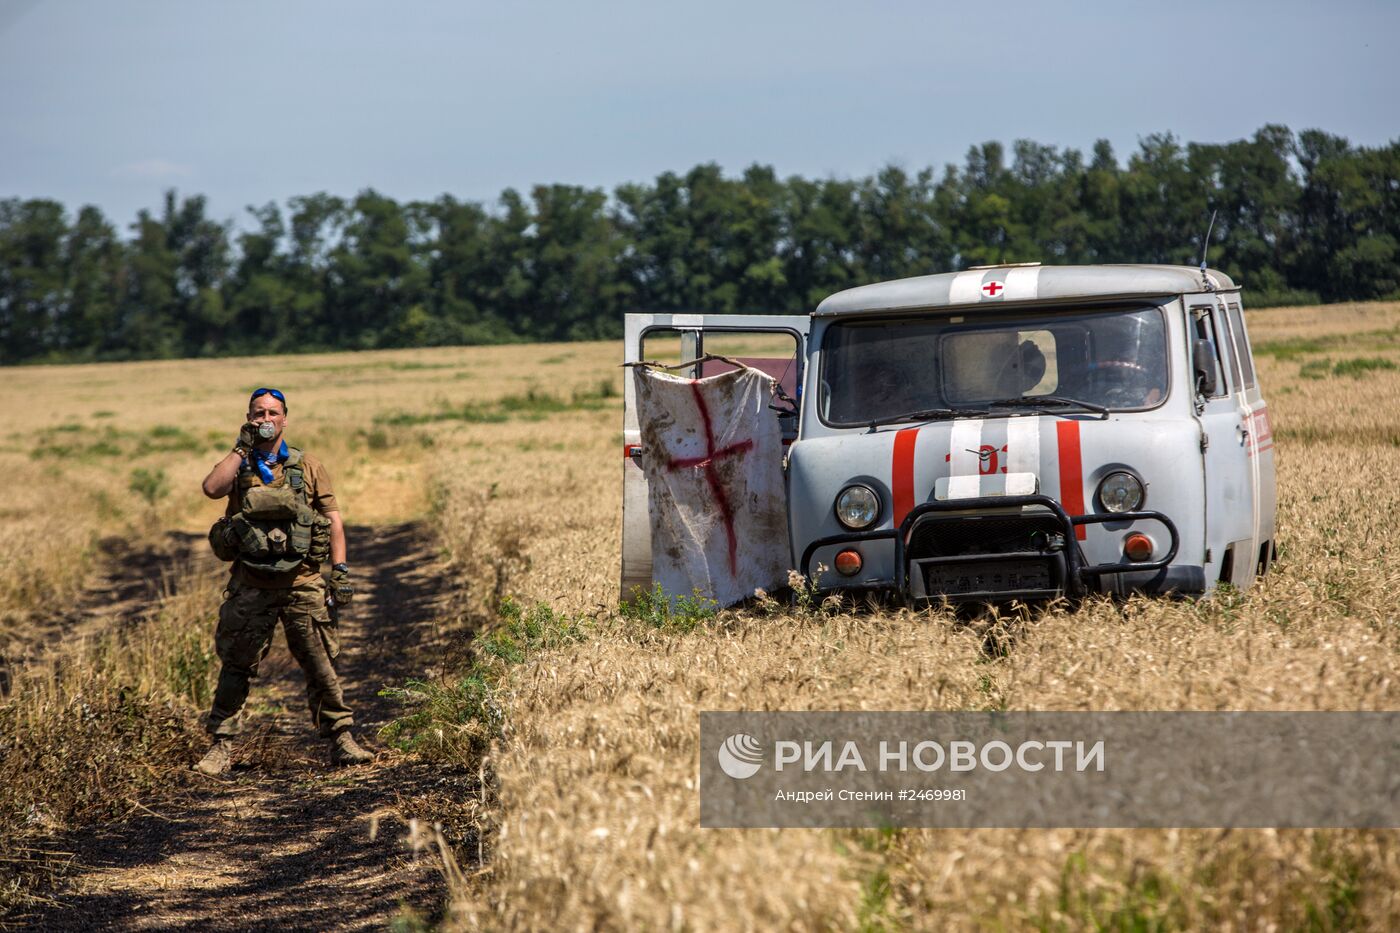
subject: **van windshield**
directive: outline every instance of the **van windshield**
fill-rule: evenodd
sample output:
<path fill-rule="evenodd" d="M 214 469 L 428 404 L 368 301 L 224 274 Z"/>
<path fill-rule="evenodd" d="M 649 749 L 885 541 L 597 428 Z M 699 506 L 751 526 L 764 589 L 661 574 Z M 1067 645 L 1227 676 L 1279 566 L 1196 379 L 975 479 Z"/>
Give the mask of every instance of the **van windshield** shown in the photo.
<path fill-rule="evenodd" d="M 1049 399 L 1068 399 L 1113 410 L 1143 410 L 1163 403 L 1168 390 L 1165 320 L 1159 307 L 1138 308 L 1109 311 L 1038 313 L 994 317 L 949 315 L 838 322 L 826 329 L 822 349 L 819 415 L 828 425 L 849 426 L 899 419 L 902 414 L 941 409 L 977 408 L 993 402 L 1010 414 L 1024 398 L 1026 408 L 1044 410 Z"/>

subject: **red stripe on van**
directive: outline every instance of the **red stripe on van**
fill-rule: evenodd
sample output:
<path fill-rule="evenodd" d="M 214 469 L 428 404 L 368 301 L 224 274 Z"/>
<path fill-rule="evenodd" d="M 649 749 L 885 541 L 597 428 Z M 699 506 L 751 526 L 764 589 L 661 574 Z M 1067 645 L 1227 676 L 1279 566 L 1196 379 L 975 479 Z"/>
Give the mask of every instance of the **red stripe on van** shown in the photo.
<path fill-rule="evenodd" d="M 899 430 L 895 435 L 893 450 L 892 479 L 891 483 L 893 502 L 892 524 L 897 528 L 915 504 L 914 481 L 914 461 L 915 443 L 920 428 L 907 428 Z"/>
<path fill-rule="evenodd" d="M 1061 503 L 1071 517 L 1085 514 L 1082 460 L 1080 438 L 1080 422 L 1072 420 L 1057 421 L 1057 436 Z M 1075 527 L 1076 538 L 1083 541 L 1086 537 L 1086 528 L 1080 525 Z"/>

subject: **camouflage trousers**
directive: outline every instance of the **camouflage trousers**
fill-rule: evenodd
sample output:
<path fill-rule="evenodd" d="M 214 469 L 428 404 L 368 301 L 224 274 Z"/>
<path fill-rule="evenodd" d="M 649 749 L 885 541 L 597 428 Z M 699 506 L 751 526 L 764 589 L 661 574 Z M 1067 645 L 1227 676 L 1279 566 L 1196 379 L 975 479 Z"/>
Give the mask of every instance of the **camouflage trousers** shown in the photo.
<path fill-rule="evenodd" d="M 214 736 L 231 736 L 239 731 L 239 717 L 259 665 L 270 650 L 278 621 L 282 623 L 289 650 L 305 673 L 308 703 L 315 726 L 327 725 L 333 734 L 353 725 L 352 712 L 345 703 L 333 661 L 339 653 L 338 641 L 325 604 L 325 582 L 317 581 L 288 588 L 263 589 L 232 580 L 220 610 L 215 647 L 222 666 L 206 727 Z"/>

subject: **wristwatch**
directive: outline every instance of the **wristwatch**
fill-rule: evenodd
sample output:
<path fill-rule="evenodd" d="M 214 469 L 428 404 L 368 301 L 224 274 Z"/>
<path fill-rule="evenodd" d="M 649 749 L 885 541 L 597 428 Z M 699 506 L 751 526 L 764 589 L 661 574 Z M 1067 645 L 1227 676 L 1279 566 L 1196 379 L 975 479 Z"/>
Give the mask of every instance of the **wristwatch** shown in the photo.
<path fill-rule="evenodd" d="M 335 572 L 348 573 L 349 571 L 349 567 L 348 563 L 343 562 L 339 563 L 333 564 L 331 569 Z"/>

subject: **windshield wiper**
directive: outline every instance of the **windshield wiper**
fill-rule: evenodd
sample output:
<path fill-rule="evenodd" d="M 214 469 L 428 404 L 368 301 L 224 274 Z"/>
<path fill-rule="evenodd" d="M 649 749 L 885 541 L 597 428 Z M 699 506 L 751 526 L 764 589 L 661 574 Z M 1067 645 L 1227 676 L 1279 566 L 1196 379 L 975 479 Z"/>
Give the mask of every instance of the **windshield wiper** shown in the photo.
<path fill-rule="evenodd" d="M 1108 418 L 1109 411 L 1106 407 L 1093 403 L 1064 396 L 1052 395 L 1010 398 L 991 401 L 986 403 L 989 407 L 1002 408 L 1016 407 L 1039 408 L 1077 408 L 1097 414 L 1102 421 Z"/>
<path fill-rule="evenodd" d="M 929 420 L 947 418 L 984 416 L 989 413 L 986 409 L 955 408 L 930 408 L 917 410 L 893 416 L 882 417 L 867 422 L 868 427 L 872 432 L 878 425 L 904 421 Z"/>

